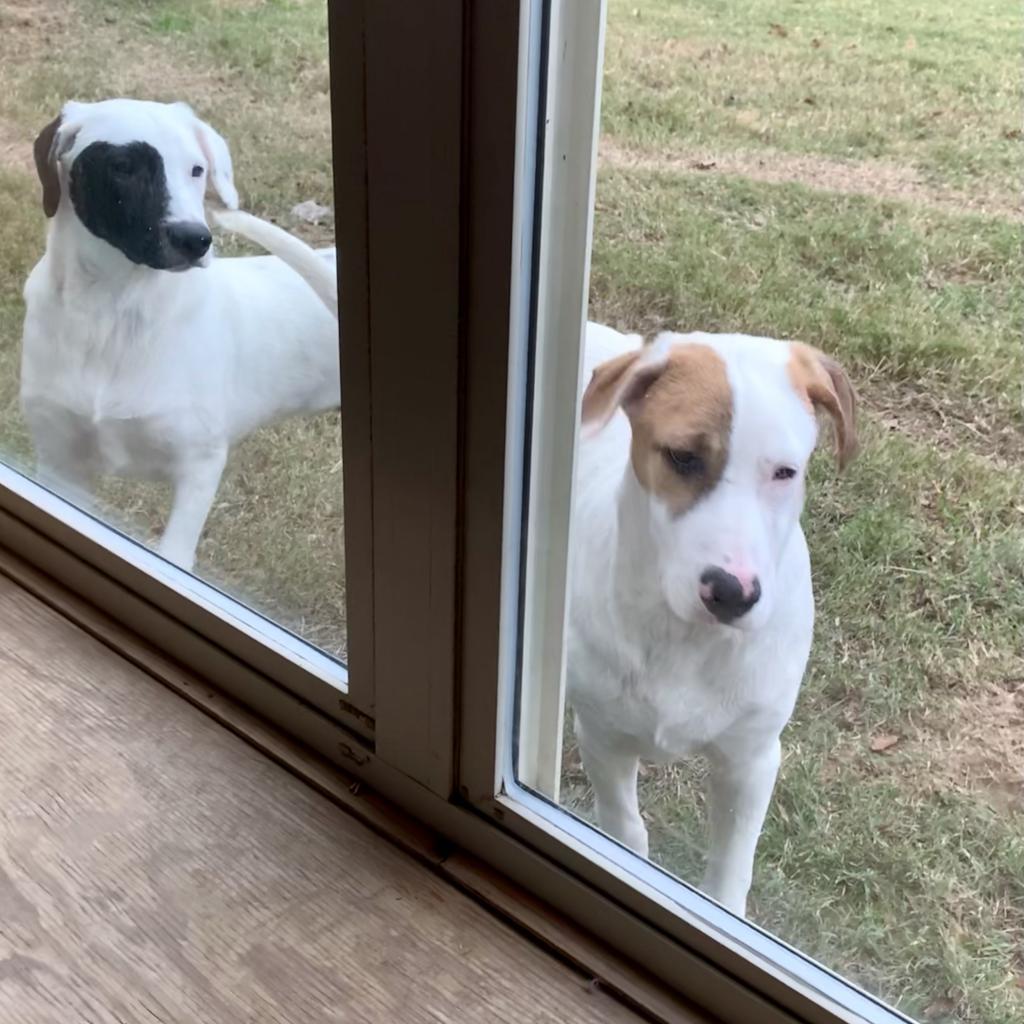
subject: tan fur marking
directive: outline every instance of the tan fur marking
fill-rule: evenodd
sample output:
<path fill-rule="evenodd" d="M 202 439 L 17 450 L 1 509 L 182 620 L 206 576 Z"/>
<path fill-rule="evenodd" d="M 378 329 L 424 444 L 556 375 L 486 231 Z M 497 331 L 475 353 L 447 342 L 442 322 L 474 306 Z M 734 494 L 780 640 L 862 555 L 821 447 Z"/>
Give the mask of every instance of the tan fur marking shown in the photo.
<path fill-rule="evenodd" d="M 639 348 L 604 362 L 595 368 L 582 399 L 581 422 L 588 430 L 595 431 L 601 429 L 611 418 L 621 403 L 625 393 L 631 385 L 634 377 L 633 369 L 637 361 L 644 353 L 644 349 Z"/>
<path fill-rule="evenodd" d="M 659 375 L 649 385 L 644 393 L 626 407 L 632 426 L 631 458 L 637 479 L 648 491 L 664 500 L 675 515 L 681 515 L 717 484 L 727 462 L 732 418 L 732 396 L 724 362 L 711 347 L 698 344 L 673 346 Z M 703 471 L 682 477 L 673 467 L 666 453 L 672 449 L 692 453 L 702 459 Z"/>
<path fill-rule="evenodd" d="M 42 187 L 42 204 L 46 217 L 52 218 L 57 210 L 60 198 L 60 185 L 54 150 L 55 137 L 61 123 L 61 116 L 59 115 L 41 130 L 34 144 L 33 153 L 38 176 Z"/>
<path fill-rule="evenodd" d="M 855 456 L 858 444 L 856 430 L 856 395 L 845 370 L 831 358 L 810 346 L 793 341 L 790 345 L 790 358 L 787 369 L 794 388 L 812 414 L 822 410 L 828 413 L 833 423 L 837 461 L 840 470 L 844 469 Z"/>

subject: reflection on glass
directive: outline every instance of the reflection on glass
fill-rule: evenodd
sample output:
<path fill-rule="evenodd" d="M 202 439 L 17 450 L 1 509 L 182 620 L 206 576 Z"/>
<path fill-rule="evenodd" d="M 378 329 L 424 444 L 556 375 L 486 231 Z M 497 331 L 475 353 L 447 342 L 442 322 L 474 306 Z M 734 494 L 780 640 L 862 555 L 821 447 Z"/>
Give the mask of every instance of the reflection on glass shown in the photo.
<path fill-rule="evenodd" d="M 340 380 L 331 211 L 329 80 L 324 5 L 245 11 L 212 3 L 195 5 L 170 25 L 142 10 L 118 20 L 117 75 L 95 65 L 94 54 L 111 46 L 108 24 L 19 25 L 25 51 L 4 71 L 18 86 L 10 113 L 12 160 L 5 168 L 4 250 L 5 458 L 92 514 L 156 549 L 168 562 L 205 578 L 338 657 L 345 651 L 339 415 Z M 279 222 L 286 232 L 258 219 L 236 219 L 215 239 L 217 212 L 241 207 Z M 59 67 L 37 33 L 53 31 L 62 49 Z M 161 102 L 149 100 L 158 81 Z M 36 226 L 46 220 L 45 242 Z"/>
<path fill-rule="evenodd" d="M 1024 459 L 1017 384 L 1024 369 L 1016 322 L 1021 262 L 1013 171 L 1018 131 L 992 131 L 1015 110 L 1016 54 L 1008 40 L 1009 4 L 969 14 L 950 2 L 882 14 L 841 4 L 755 6 L 739 20 L 721 5 L 653 3 L 609 3 L 588 330 L 579 394 L 583 420 L 576 458 L 567 619 L 565 750 L 560 777 L 549 786 L 561 805 L 907 1013 L 929 1020 L 1009 1024 L 1024 1018 L 1020 939 L 1024 898 L 1024 687 L 1024 537 L 1020 512 Z M 536 773 L 521 763 L 520 776 L 537 789 Z"/>

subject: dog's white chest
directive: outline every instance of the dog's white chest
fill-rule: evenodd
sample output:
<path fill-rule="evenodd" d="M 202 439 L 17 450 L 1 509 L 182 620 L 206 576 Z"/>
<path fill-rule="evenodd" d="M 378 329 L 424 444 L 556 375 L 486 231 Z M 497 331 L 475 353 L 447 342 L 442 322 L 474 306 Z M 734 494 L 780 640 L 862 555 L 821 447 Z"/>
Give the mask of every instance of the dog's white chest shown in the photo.
<path fill-rule="evenodd" d="M 745 717 L 757 713 L 763 702 L 777 691 L 778 679 L 761 688 L 755 652 L 738 643 L 710 646 L 677 644 L 646 650 L 621 644 L 621 638 L 616 651 L 606 650 L 585 641 L 574 644 L 569 657 L 571 702 L 590 724 L 620 737 L 620 743 L 647 760 L 672 761 L 699 753 Z"/>
<path fill-rule="evenodd" d="M 174 360 L 161 357 L 167 347 L 143 311 L 131 312 L 103 300 L 81 304 L 32 302 L 30 297 L 23 350 L 21 399 L 23 410 L 36 438 L 69 448 L 92 471 L 161 479 L 169 474 L 176 442 L 191 429 L 186 411 L 193 405 L 194 389 L 187 387 Z"/>

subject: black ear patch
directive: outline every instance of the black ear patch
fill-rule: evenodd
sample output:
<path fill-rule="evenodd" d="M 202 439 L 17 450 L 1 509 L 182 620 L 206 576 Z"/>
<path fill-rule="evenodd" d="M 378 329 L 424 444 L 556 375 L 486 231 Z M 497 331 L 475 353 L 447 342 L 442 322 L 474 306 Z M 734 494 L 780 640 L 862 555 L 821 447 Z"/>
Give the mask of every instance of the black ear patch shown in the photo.
<path fill-rule="evenodd" d="M 168 211 L 169 199 L 163 160 L 159 152 L 146 142 L 136 142 L 120 145 L 94 141 L 76 157 L 70 172 L 69 192 L 74 209 L 80 221 L 90 232 L 118 249 L 132 262 L 158 269 L 172 269 L 178 260 L 165 246 L 165 223 Z"/>

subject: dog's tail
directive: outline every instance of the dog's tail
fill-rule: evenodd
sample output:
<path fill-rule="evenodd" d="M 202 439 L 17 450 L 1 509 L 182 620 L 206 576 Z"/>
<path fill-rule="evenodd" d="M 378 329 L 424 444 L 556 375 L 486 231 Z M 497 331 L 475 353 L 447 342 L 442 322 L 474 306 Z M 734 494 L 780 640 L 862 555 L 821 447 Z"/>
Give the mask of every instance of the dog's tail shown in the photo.
<path fill-rule="evenodd" d="M 305 242 L 280 227 L 241 210 L 210 210 L 215 223 L 222 228 L 241 235 L 258 244 L 283 261 L 304 278 L 336 318 L 338 311 L 336 272 L 334 264 L 326 260 Z"/>

